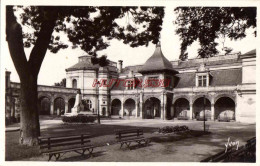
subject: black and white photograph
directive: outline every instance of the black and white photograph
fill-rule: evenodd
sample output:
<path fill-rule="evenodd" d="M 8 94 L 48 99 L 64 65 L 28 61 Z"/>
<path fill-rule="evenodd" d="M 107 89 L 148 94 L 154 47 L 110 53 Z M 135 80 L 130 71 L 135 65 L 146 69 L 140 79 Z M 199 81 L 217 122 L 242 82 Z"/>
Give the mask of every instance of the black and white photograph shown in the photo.
<path fill-rule="evenodd" d="M 1 5 L 1 111 L 1 138 L 1 153 L 3 165 L 11 161 L 55 162 L 117 162 L 130 163 L 145 162 L 158 164 L 166 162 L 172 164 L 179 162 L 191 164 L 206 163 L 248 163 L 257 164 L 256 145 L 257 122 L 259 118 L 257 111 L 257 86 L 256 81 L 259 75 L 256 65 L 259 42 L 257 31 L 258 1 L 242 1 L 219 6 L 222 2 L 210 4 L 201 2 L 184 3 L 171 1 L 155 1 L 140 3 L 121 1 L 104 2 L 82 1 L 73 2 L 65 1 L 56 2 L 24 1 L 19 2 L 2 0 Z"/>

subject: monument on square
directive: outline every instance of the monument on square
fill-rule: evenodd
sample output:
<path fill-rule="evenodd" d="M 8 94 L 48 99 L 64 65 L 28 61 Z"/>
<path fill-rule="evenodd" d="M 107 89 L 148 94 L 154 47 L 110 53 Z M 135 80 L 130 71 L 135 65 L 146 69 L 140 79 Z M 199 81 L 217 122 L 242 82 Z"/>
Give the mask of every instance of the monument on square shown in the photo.
<path fill-rule="evenodd" d="M 82 97 L 82 95 L 79 89 L 77 92 L 75 103 L 71 111 L 71 114 L 74 115 L 79 115 L 77 114 L 81 111 L 81 107 L 82 101 L 81 103 Z"/>
<path fill-rule="evenodd" d="M 75 103 L 71 110 L 71 113 L 65 113 L 65 116 L 76 116 L 80 113 L 78 112 L 84 111 L 80 109 L 83 107 L 81 107 L 82 103 L 82 95 L 79 89 L 77 92 Z"/>
<path fill-rule="evenodd" d="M 82 101 L 82 95 L 80 90 L 77 91 L 77 92 L 74 106 L 71 109 L 71 113 L 65 113 L 64 116 L 76 116 L 80 114 L 81 115 L 93 115 L 93 112 L 89 111 L 85 111 L 84 109 L 84 105 Z"/>

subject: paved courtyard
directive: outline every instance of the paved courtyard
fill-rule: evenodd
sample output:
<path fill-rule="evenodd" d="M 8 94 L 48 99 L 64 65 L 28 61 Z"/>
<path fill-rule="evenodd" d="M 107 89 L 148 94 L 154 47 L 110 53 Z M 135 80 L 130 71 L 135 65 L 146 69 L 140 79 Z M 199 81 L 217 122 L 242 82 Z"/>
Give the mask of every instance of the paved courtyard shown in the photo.
<path fill-rule="evenodd" d="M 81 156 L 75 153 L 66 153 L 59 161 L 82 161 L 93 162 L 97 161 L 120 162 L 143 161 L 150 162 L 154 161 L 167 162 L 197 162 L 214 154 L 225 149 L 225 143 L 227 143 L 228 138 L 233 141 L 239 141 L 240 146 L 245 144 L 245 141 L 255 136 L 255 124 L 248 124 L 233 122 L 215 122 L 209 121 L 205 123 L 210 125 L 209 130 L 211 134 L 189 137 L 166 136 L 155 133 L 159 127 L 167 126 L 186 125 L 192 130 L 203 130 L 203 122 L 199 121 L 173 121 L 151 120 L 138 120 L 134 119 L 130 120 L 101 120 L 102 125 L 92 124 L 64 124 L 60 119 L 41 119 L 41 132 L 42 136 L 55 136 L 79 134 L 88 134 L 92 135 L 91 142 L 98 147 L 94 149 L 94 157 L 90 158 L 87 156 Z M 119 144 L 116 144 L 114 131 L 118 129 L 125 129 L 136 128 L 136 127 L 144 129 L 145 137 L 149 137 L 151 138 L 158 137 L 161 139 L 154 141 L 147 147 L 135 148 L 131 150 L 125 148 L 121 149 Z M 48 157 L 38 154 L 33 157 L 24 157 L 17 160 L 47 161 Z M 7 138 L 6 154 L 8 154 L 8 138 L 12 134 L 18 136 L 18 132 L 7 132 L 6 136 Z M 11 158 L 6 157 L 10 160 L 16 160 Z"/>

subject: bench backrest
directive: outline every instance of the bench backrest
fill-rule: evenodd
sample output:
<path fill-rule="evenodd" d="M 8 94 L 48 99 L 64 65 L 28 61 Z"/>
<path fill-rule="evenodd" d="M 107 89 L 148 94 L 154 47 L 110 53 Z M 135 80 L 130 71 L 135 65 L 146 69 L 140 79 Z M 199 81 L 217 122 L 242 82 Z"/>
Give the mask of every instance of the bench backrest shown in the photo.
<path fill-rule="evenodd" d="M 143 130 L 141 129 L 131 129 L 129 130 L 120 130 L 116 131 L 116 139 L 119 141 L 123 139 L 127 139 L 140 137 L 143 136 Z"/>
<path fill-rule="evenodd" d="M 78 145 L 83 145 L 88 143 L 91 141 L 87 138 L 91 137 L 88 135 L 82 134 L 80 135 L 65 136 L 57 137 L 53 137 L 41 138 L 40 136 L 39 140 L 40 150 L 43 151 L 47 151 L 55 147 L 71 146 Z"/>

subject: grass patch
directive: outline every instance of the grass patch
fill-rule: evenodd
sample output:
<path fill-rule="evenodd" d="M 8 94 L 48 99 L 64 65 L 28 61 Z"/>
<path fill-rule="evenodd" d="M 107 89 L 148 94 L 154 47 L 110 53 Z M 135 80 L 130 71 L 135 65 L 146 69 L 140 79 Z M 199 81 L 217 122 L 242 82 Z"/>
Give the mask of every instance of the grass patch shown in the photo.
<path fill-rule="evenodd" d="M 5 159 L 6 161 L 10 161 L 21 160 L 25 158 L 29 158 L 31 157 L 38 156 L 40 155 L 38 146 L 30 147 L 31 146 L 21 145 L 19 143 L 19 131 L 15 131 L 17 132 L 6 132 L 6 142 L 5 155 Z"/>
<path fill-rule="evenodd" d="M 156 134 L 156 136 L 152 136 L 150 139 L 151 141 L 159 143 L 168 142 L 173 142 L 189 138 L 198 137 L 205 135 L 210 134 L 209 132 L 199 131 L 194 130 L 190 130 L 190 131 L 175 133 L 169 134 Z"/>

